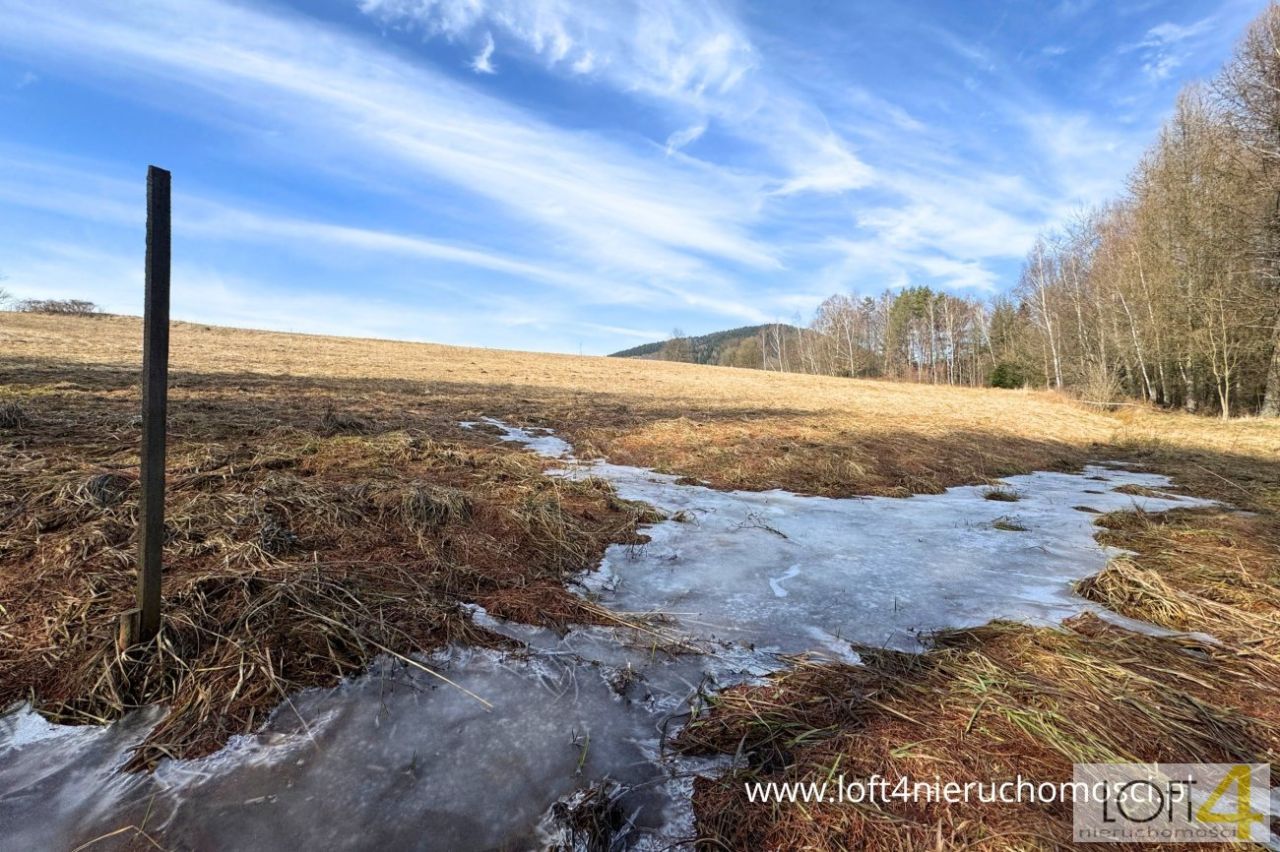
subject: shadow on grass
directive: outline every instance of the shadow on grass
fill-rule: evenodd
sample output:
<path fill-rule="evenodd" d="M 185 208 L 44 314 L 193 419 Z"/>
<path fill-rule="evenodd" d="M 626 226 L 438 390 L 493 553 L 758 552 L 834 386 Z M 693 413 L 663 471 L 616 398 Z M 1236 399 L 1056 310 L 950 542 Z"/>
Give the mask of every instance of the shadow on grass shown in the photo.
<path fill-rule="evenodd" d="M 282 430 L 333 434 L 325 418 L 350 418 L 364 435 L 415 429 L 435 439 L 471 445 L 492 441 L 482 433 L 459 430 L 457 422 L 490 415 L 516 424 L 552 427 L 573 443 L 579 454 L 690 476 L 720 488 L 771 489 L 832 496 L 933 494 L 955 485 L 995 483 L 999 478 L 1039 470 L 1077 470 L 1089 461 L 1117 460 L 1163 473 L 1194 493 L 1258 512 L 1280 510 L 1280 459 L 1151 443 L 1082 444 L 1018 434 L 1016 422 L 1006 431 L 939 428 L 927 422 L 888 432 L 834 427 L 816 420 L 814 412 L 789 408 L 711 405 L 694 398 L 658 398 L 509 383 L 299 377 L 249 372 L 232 373 L 176 371 L 171 374 L 171 433 L 175 442 L 263 440 Z M 97 453 L 129 454 L 137 442 L 138 373 L 113 364 L 67 365 L 48 359 L 0 358 L 0 382 L 23 399 L 23 427 L 0 431 L 0 436 L 30 448 L 83 442 Z"/>

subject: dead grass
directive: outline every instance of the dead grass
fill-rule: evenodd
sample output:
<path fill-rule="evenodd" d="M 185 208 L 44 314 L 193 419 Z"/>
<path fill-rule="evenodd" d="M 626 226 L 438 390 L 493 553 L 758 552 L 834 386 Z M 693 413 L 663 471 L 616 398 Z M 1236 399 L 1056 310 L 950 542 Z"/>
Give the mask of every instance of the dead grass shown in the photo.
<path fill-rule="evenodd" d="M 336 417 L 377 418 L 379 409 L 398 414 L 432 410 L 465 416 L 494 415 L 527 424 L 555 427 L 588 453 L 677 473 L 721 487 L 760 489 L 776 487 L 807 493 L 904 495 L 986 482 L 1035 469 L 1073 469 L 1092 457 L 1109 454 L 1151 464 L 1180 459 L 1189 485 L 1238 498 L 1280 500 L 1280 484 L 1268 472 L 1263 490 L 1249 469 L 1251 460 L 1280 458 L 1280 424 L 1250 418 L 1228 422 L 1138 408 L 1108 414 L 1048 393 L 902 384 L 657 362 L 512 352 L 386 341 L 293 335 L 175 323 L 172 336 L 172 362 L 177 383 L 231 387 L 279 382 L 284 387 L 330 388 L 335 395 L 312 410 L 322 421 L 328 404 Z M 132 390 L 141 337 L 138 319 L 54 317 L 0 313 L 0 347 L 11 367 L 8 380 L 45 387 L 80 376 L 112 377 L 119 390 Z M 364 422 L 331 426 L 359 431 Z"/>
<path fill-rule="evenodd" d="M 34 415 L 0 444 L 0 608 L 0 706 L 31 699 L 48 717 L 65 722 L 102 722 L 149 703 L 168 703 L 172 711 L 135 758 L 144 767 L 165 755 L 192 756 L 214 750 L 231 735 L 252 730 L 292 692 L 358 672 L 377 654 L 405 656 L 455 641 L 483 644 L 497 641 L 473 627 L 460 603 L 478 602 L 505 616 L 556 626 L 599 620 L 592 609 L 564 590 L 564 577 L 594 565 L 610 542 L 636 541 L 636 524 L 651 517 L 649 508 L 619 500 L 604 481 L 573 482 L 546 477 L 540 459 L 458 428 L 451 417 L 402 417 L 383 428 L 392 413 L 352 398 L 344 416 L 315 417 L 311 412 L 335 410 L 327 395 L 299 386 L 176 381 L 169 462 L 164 627 L 158 641 L 120 656 L 113 644 L 117 618 L 132 605 L 138 491 L 134 392 L 116 387 L 116 376 L 85 371 L 56 382 L 23 382 L 24 407 Z"/>
<path fill-rule="evenodd" d="M 1181 631 L 1205 631 L 1245 653 L 1280 664 L 1280 518 L 1271 512 L 1250 516 L 1218 511 L 1183 510 L 1153 515 L 1137 512 L 1108 514 L 1098 521 L 1106 530 L 1099 538 L 1105 543 L 1140 553 L 1140 557 L 1122 557 L 1112 560 L 1104 571 L 1080 584 L 1080 594 L 1122 614 L 1151 621 Z"/>
<path fill-rule="evenodd" d="M 0 429 L 10 430 L 18 428 L 26 424 L 26 415 L 21 405 L 13 399 L 0 400 Z"/>
<path fill-rule="evenodd" d="M 0 434 L 0 702 L 30 696 L 54 718 L 90 721 L 158 700 L 176 708 L 138 760 L 208 751 L 233 732 L 249 730 L 291 689 L 334 681 L 388 648 L 402 655 L 452 640 L 487 642 L 457 607 L 476 600 L 498 615 L 560 626 L 608 617 L 563 590 L 565 574 L 593 563 L 607 542 L 631 540 L 646 510 L 619 500 L 600 482 L 572 485 L 544 477 L 542 461 L 456 423 L 486 415 L 559 430 L 584 453 L 668 471 L 716 486 L 839 495 L 934 492 L 1038 469 L 1075 469 L 1094 458 L 1117 459 L 1170 474 L 1182 489 L 1259 512 L 1255 517 L 1210 513 L 1102 517 L 1107 541 L 1137 551 L 1082 587 L 1083 593 L 1128 616 L 1219 636 L 1222 646 L 1138 637 L 1086 617 L 1060 632 L 998 624 L 944 636 L 922 657 L 866 651 L 864 668 L 797 664 L 761 689 L 729 691 L 679 737 L 682 748 L 744 753 L 744 772 L 699 782 L 697 812 L 709 848 L 1026 849 L 1060 847 L 1067 813 L 1050 808 L 994 811 L 952 807 L 824 811 L 748 806 L 741 800 L 742 778 L 799 779 L 831 771 L 989 779 L 1000 773 L 1062 777 L 1080 757 L 1196 760 L 1273 758 L 1277 745 L 1276 659 L 1277 511 L 1280 507 L 1280 424 L 1256 420 L 1223 422 L 1132 407 L 1108 414 L 1051 394 L 916 386 L 705 367 L 242 331 L 174 324 L 166 629 L 150 654 L 164 665 L 144 668 L 110 651 L 115 616 L 129 606 L 136 488 L 138 320 L 118 317 L 87 319 L 0 314 L 0 391 L 23 416 Z"/>

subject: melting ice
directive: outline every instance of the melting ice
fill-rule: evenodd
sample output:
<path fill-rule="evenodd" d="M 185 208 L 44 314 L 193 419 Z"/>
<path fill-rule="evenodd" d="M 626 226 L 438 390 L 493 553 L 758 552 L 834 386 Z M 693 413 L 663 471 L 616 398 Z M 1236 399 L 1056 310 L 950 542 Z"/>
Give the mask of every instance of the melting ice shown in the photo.
<path fill-rule="evenodd" d="M 477 619 L 527 646 L 518 654 L 450 648 L 422 660 L 493 704 L 491 711 L 462 692 L 404 665 L 380 660 L 368 673 L 332 689 L 306 691 L 280 708 L 260 733 L 238 739 L 207 759 L 165 762 L 151 775 L 122 774 L 119 767 L 162 715 L 146 710 L 104 728 L 54 726 L 24 708 L 0 719 L 0 834 L 12 848 L 70 848 L 132 824 L 168 846 L 191 848 L 535 848 L 570 840 L 555 815 L 583 788 L 611 781 L 629 846 L 663 848 L 692 837 L 691 776 L 708 764 L 664 754 L 662 742 L 698 691 L 755 678 L 783 664 L 776 655 L 805 652 L 856 662 L 850 642 L 911 650 L 931 631 L 1007 617 L 1045 625 L 1088 609 L 1120 621 L 1072 594 L 1072 582 L 1099 571 L 1111 554 L 1094 540 L 1096 513 L 1135 508 L 1150 512 L 1205 503 L 1179 496 L 1135 497 L 1115 491 L 1125 485 L 1167 488 L 1166 478 L 1095 464 L 1080 474 L 1038 473 L 1005 479 L 1017 502 L 985 500 L 986 487 L 964 487 L 915 498 L 828 499 L 781 492 L 720 492 L 640 468 L 575 460 L 568 443 L 544 430 L 522 430 L 488 419 L 501 438 L 562 461 L 558 476 L 607 478 L 622 497 L 650 503 L 673 518 L 648 528 L 648 545 L 610 547 L 599 569 L 579 578 L 582 590 L 616 612 L 664 614 L 663 632 L 702 653 L 655 654 L 626 631 L 582 627 L 562 637 L 543 629 L 500 622 L 477 610 Z M 112 839 L 124 843 L 138 839 L 126 831 Z"/>

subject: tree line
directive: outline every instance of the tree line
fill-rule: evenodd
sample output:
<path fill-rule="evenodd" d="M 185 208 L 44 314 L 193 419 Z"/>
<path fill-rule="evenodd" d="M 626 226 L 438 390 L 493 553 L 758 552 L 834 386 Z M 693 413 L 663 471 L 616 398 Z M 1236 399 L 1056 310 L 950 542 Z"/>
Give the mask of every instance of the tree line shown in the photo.
<path fill-rule="evenodd" d="M 1280 417 L 1280 6 L 1273 2 L 1249 27 L 1229 62 L 1211 83 L 1190 85 L 1180 93 L 1173 114 L 1132 173 L 1122 196 L 1041 235 L 1030 250 L 1011 295 L 984 301 L 919 287 L 887 291 L 875 298 L 835 295 L 823 302 L 807 326 L 772 325 L 720 352 L 720 364 L 851 377 L 879 377 L 945 384 L 1046 387 L 1071 391 L 1087 399 L 1109 403 L 1127 395 L 1161 406 L 1228 416 L 1241 412 Z M 678 359 L 684 349 L 675 342 L 663 354 Z"/>
<path fill-rule="evenodd" d="M 1039 357 L 1034 360 L 1038 384 L 1119 392 L 1164 406 L 1229 415 L 1238 411 L 1280 416 L 1280 6 L 1272 3 L 1249 28 L 1232 58 L 1212 83 L 1190 85 L 1180 93 L 1173 114 L 1132 174 L 1124 196 L 1041 237 L 1031 250 L 1015 292 L 1030 321 L 1029 340 Z"/>

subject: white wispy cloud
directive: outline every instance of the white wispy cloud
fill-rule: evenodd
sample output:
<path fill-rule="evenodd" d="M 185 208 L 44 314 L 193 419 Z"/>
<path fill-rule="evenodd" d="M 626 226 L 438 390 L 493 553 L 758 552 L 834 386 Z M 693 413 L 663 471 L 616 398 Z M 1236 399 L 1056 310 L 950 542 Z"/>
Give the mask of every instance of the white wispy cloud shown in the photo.
<path fill-rule="evenodd" d="M 595 323 L 583 322 L 575 325 L 590 331 L 621 336 L 644 341 L 654 341 L 663 339 L 669 332 L 665 330 L 655 329 L 641 329 Z"/>
<path fill-rule="evenodd" d="M 822 193 L 837 193 L 866 186 L 874 181 L 873 170 L 851 153 L 842 141 L 833 132 L 810 140 L 814 150 L 820 153 L 806 168 L 794 169 L 794 175 L 773 191 L 778 195 L 789 195 L 808 191 Z"/>
<path fill-rule="evenodd" d="M 400 232 L 298 218 L 282 211 L 255 210 L 179 191 L 173 199 L 174 230 L 187 239 L 226 240 L 280 249 L 288 248 L 313 257 L 328 252 L 365 252 L 372 256 L 421 259 L 498 273 L 520 280 L 541 282 L 571 292 L 580 304 L 628 303 L 645 305 L 658 299 L 656 291 L 621 280 L 605 280 L 609 287 L 600 287 L 603 279 L 538 259 L 516 256 L 489 248 L 463 245 Z M 138 202 L 138 184 L 87 168 L 82 162 L 78 167 L 26 156 L 8 155 L 0 150 L 0 165 L 14 177 L 0 184 L 0 202 L 99 223 L 140 229 L 144 224 L 144 210 Z"/>
<path fill-rule="evenodd" d="M 1125 176 L 1133 167 L 1150 141 L 1150 131 L 1146 126 L 1126 129 L 1097 121 L 1097 117 L 1076 111 L 1050 108 L 1043 104 L 1029 104 L 1017 113 L 1016 121 L 1027 135 L 1027 140 L 1040 166 L 1053 181 L 1045 198 L 1039 200 L 1046 219 L 1061 219 L 1068 209 L 1102 202 L 1122 189 Z"/>
<path fill-rule="evenodd" d="M 731 90 L 755 65 L 755 50 L 730 13 L 716 5 L 695 0 L 600 0 L 590 3 L 569 4 L 558 0 L 360 0 L 360 10 L 386 24 L 411 24 L 428 36 L 483 43 L 494 29 L 525 53 L 552 68 L 564 68 L 578 74 L 595 74 L 611 79 L 618 87 L 688 97 Z"/>
<path fill-rule="evenodd" d="M 707 255 L 737 266 L 777 268 L 773 249 L 750 234 L 756 196 L 764 179 L 698 164 L 656 163 L 611 139 L 561 130 L 528 113 L 304 17 L 268 14 L 212 0 L 192 0 L 106 10 L 94 3 L 10 3 L 20 8 L 0 34 L 0 43 L 20 52 L 60 50 L 65 62 L 110 87 L 127 80 L 136 91 L 168 106 L 200 97 L 216 113 L 237 115 L 269 130 L 268 138 L 299 157 L 311 150 L 301 140 L 345 141 L 325 148 L 321 155 L 348 158 L 365 180 L 380 178 L 397 190 L 414 182 L 425 189 L 453 183 L 553 235 L 556 245 L 589 259 L 597 274 L 642 284 L 660 275 L 666 284 L 724 278 L 703 261 Z"/>
<path fill-rule="evenodd" d="M 970 294 L 986 295 L 995 292 L 1000 282 L 996 273 L 980 260 L 954 258 L 927 247 L 907 247 L 889 246 L 877 239 L 856 240 L 836 238 L 828 241 L 826 247 L 835 258 L 822 271 L 823 282 L 831 292 L 853 290 L 860 295 L 875 295 L 885 288 L 901 288 L 926 277 L 937 286 Z"/>
<path fill-rule="evenodd" d="M 763 66 L 760 53 L 729 7 L 716 0 L 601 0 L 588 4 L 570 4 L 557 0 L 360 0 L 360 9 L 385 24 L 410 25 L 429 36 L 480 42 L 493 28 L 552 70 L 577 75 L 589 74 L 622 93 L 653 99 L 697 116 L 690 126 L 705 125 L 711 117 L 744 140 L 769 151 L 780 172 L 772 190 L 783 195 L 805 192 L 838 193 L 868 185 L 872 171 L 831 127 L 820 110 Z M 682 147 L 668 139 L 668 152 Z"/>
<path fill-rule="evenodd" d="M 486 32 L 484 38 L 484 43 L 479 53 L 474 56 L 470 64 L 473 71 L 484 74 L 495 74 L 496 70 L 492 62 L 492 58 L 495 48 L 495 43 L 491 34 Z"/>
<path fill-rule="evenodd" d="M 1179 24 L 1167 21 L 1149 28 L 1141 40 L 1123 49 L 1127 51 L 1138 51 L 1142 57 L 1142 71 L 1151 80 L 1157 82 L 1167 79 L 1180 67 L 1193 52 L 1199 40 L 1212 31 L 1215 20 L 1215 16 L 1209 16 L 1189 24 Z"/>
<path fill-rule="evenodd" d="M 701 122 L 673 132 L 668 136 L 665 146 L 666 153 L 670 155 L 695 141 L 703 135 L 707 128 L 706 122 Z"/>

